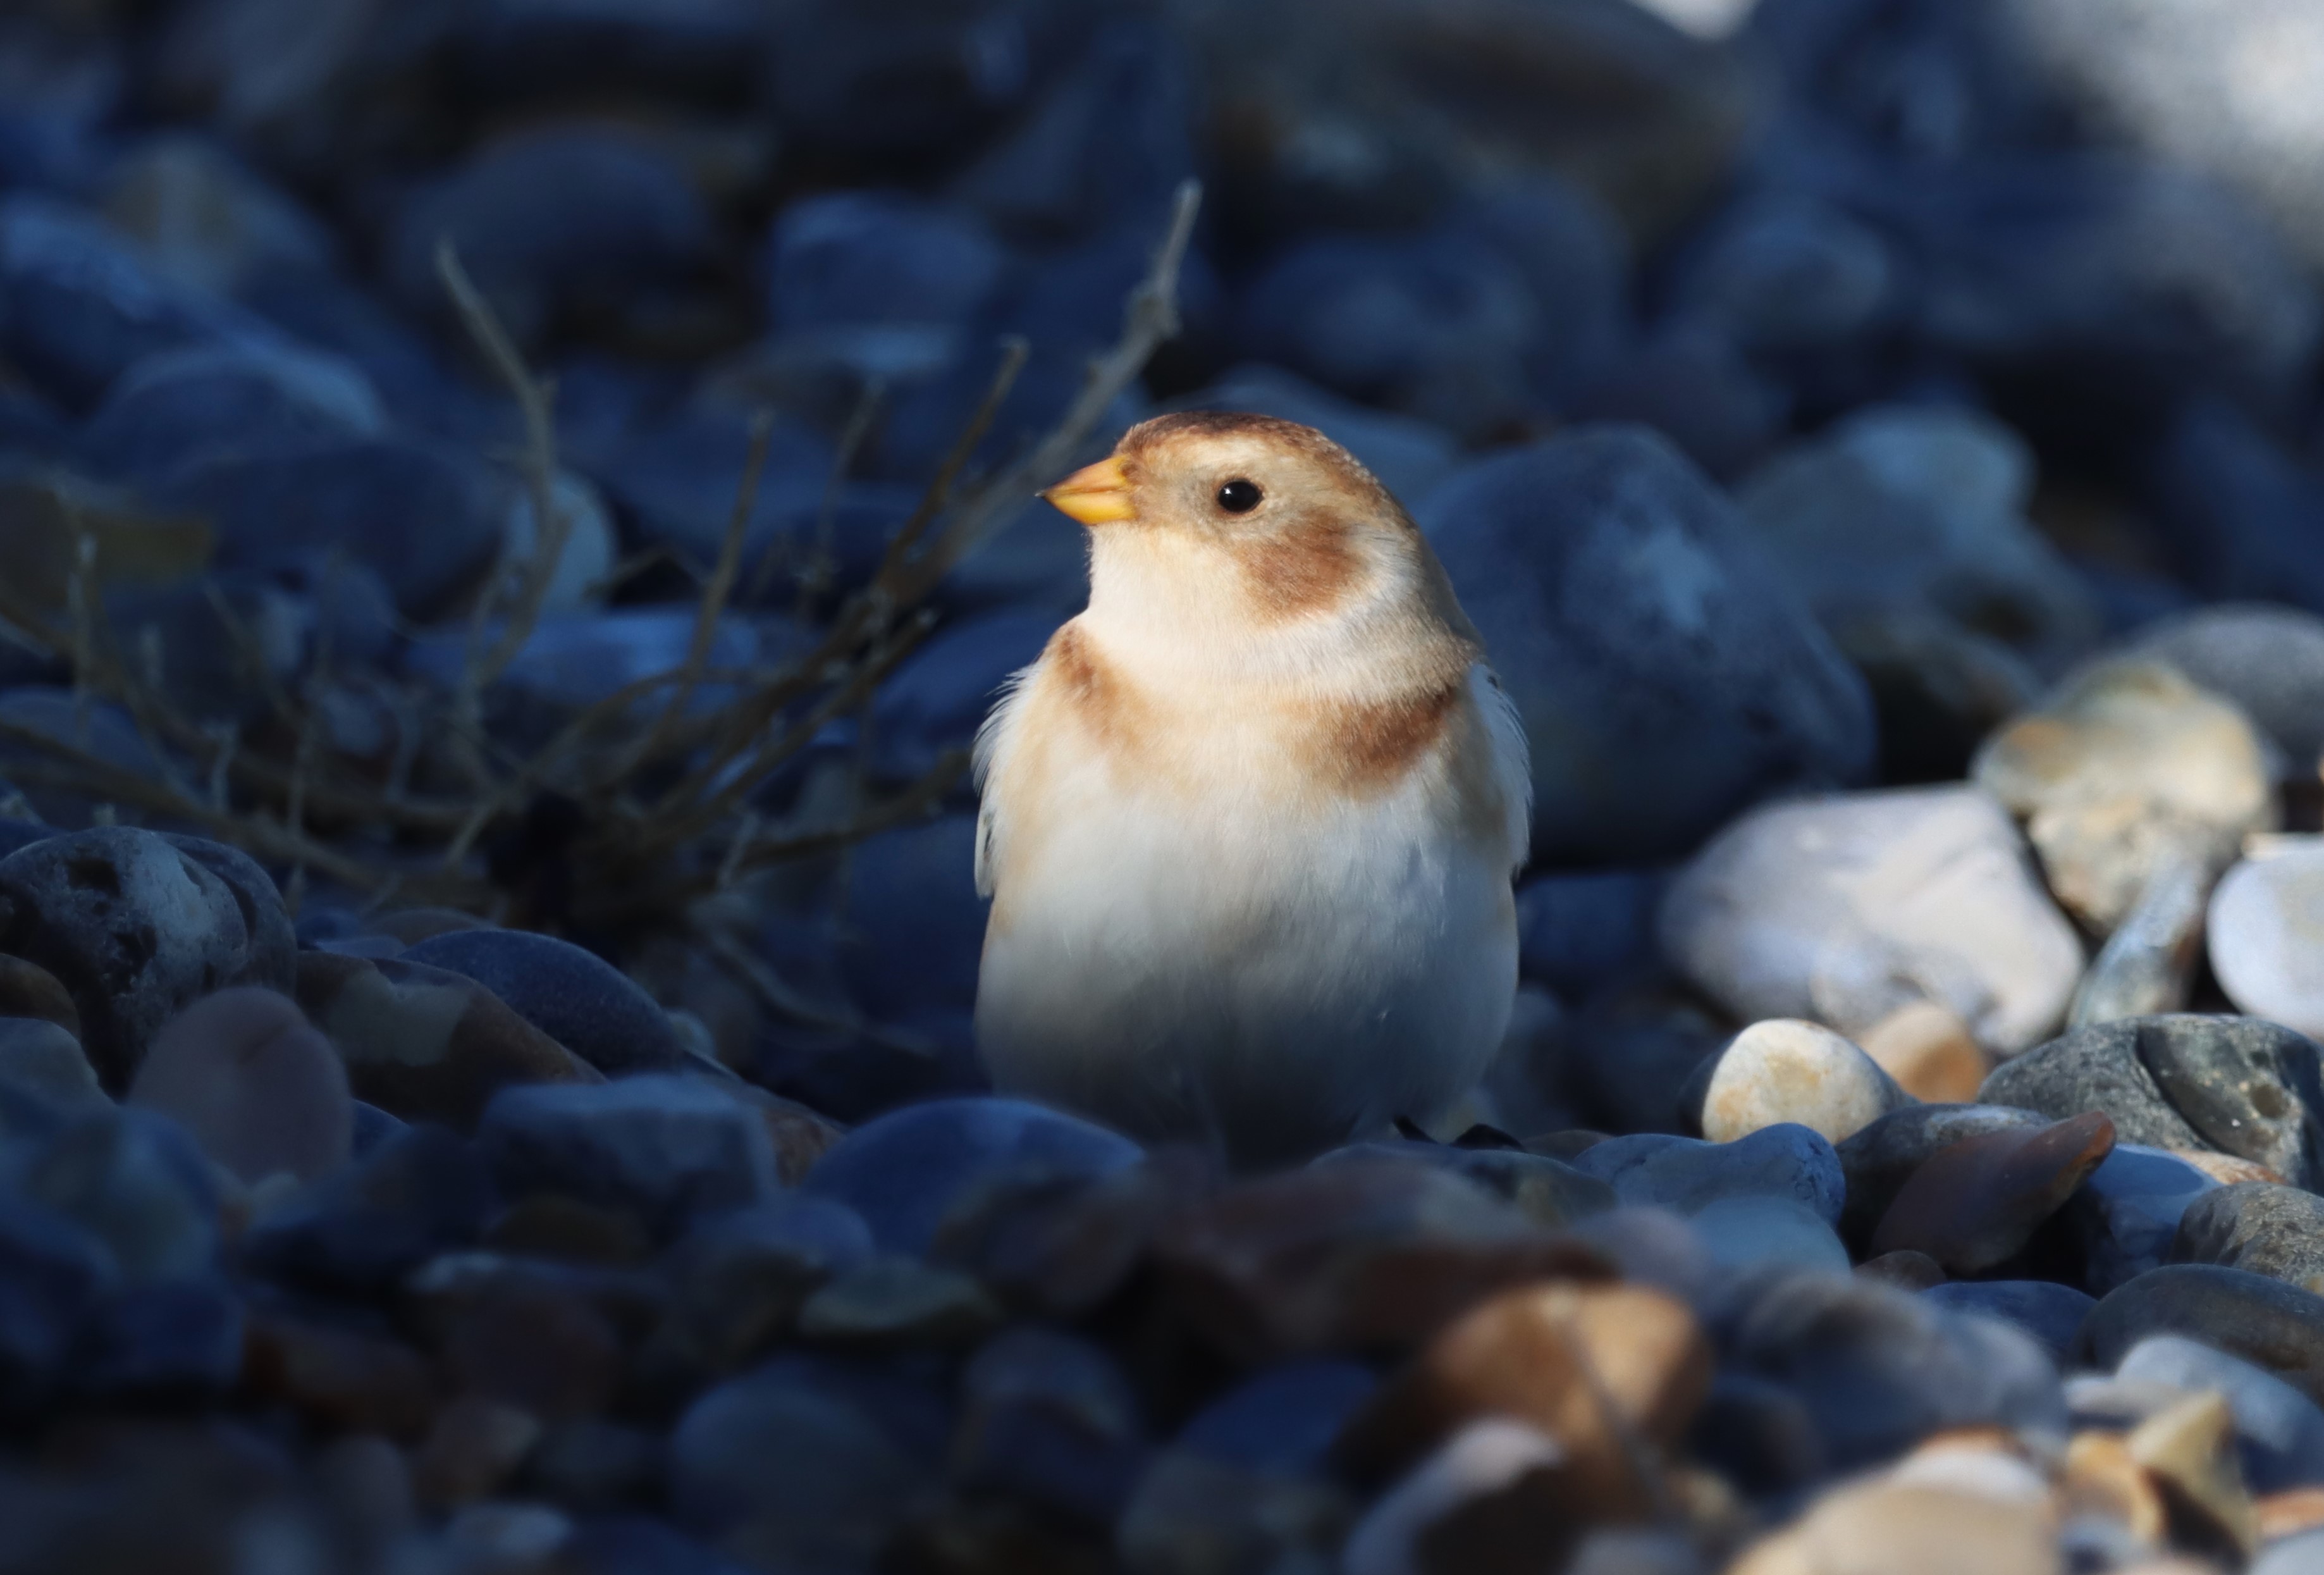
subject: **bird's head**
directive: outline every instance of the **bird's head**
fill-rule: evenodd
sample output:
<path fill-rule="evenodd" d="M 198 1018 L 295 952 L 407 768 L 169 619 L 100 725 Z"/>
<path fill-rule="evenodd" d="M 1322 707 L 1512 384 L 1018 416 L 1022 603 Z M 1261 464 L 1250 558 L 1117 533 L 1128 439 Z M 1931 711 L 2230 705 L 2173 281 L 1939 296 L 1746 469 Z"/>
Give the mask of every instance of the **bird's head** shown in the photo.
<path fill-rule="evenodd" d="M 1201 615 L 1213 624 L 1243 615 L 1262 625 L 1313 618 L 1394 593 L 1434 567 L 1404 508 L 1351 454 L 1314 429 L 1268 416 L 1205 411 L 1159 416 L 1130 429 L 1111 456 L 1074 474 L 1041 496 L 1093 532 L 1093 601 L 1130 599 Z"/>

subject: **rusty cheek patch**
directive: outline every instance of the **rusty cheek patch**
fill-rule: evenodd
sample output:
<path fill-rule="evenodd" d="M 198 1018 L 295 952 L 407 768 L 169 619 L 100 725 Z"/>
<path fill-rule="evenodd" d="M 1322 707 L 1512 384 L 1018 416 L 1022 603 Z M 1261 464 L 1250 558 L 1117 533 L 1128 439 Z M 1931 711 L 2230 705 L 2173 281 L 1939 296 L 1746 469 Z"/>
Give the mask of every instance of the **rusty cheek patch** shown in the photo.
<path fill-rule="evenodd" d="M 1269 621 L 1286 620 L 1329 609 L 1347 598 L 1354 589 L 1363 565 L 1345 527 L 1329 517 L 1302 516 L 1259 540 L 1240 546 L 1238 555 L 1249 595 L 1259 616 Z"/>

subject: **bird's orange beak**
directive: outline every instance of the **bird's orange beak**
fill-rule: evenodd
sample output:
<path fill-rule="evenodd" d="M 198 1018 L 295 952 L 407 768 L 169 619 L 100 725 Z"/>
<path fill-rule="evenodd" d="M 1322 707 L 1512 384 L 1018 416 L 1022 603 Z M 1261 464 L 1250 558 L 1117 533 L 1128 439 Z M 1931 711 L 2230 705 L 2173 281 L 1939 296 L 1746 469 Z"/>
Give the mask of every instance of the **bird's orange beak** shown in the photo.
<path fill-rule="evenodd" d="M 1081 469 L 1039 496 L 1069 517 L 1085 526 L 1131 520 L 1135 517 L 1125 464 L 1119 457 L 1110 457 Z"/>

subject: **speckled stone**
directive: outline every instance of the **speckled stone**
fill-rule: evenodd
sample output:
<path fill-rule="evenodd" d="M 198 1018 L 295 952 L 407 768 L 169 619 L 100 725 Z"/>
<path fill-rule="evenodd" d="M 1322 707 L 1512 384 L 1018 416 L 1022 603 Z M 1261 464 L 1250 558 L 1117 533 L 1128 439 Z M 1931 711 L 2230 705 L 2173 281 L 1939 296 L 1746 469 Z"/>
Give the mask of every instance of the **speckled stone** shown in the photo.
<path fill-rule="evenodd" d="M 667 1014 L 638 985 L 595 954 L 556 938 L 522 931 L 480 929 L 443 932 L 410 946 L 402 957 L 407 961 L 458 974 L 481 983 L 530 1024 L 609 1076 L 675 1069 L 688 1060 Z"/>
<path fill-rule="evenodd" d="M 2324 1108 L 2324 1079 L 2315 1042 L 2277 1025 L 2246 1018 L 2184 1014 L 2117 1021 L 2078 1029 L 2002 1066 L 1987 1079 L 1979 1098 L 1988 1103 L 2021 1106 L 2059 1118 L 2095 1108 L 2113 1118 L 2121 1140 L 2162 1148 L 2213 1149 L 2267 1165 L 2295 1184 L 2308 1185 L 2323 1175 L 2317 1111 Z"/>
<path fill-rule="evenodd" d="M 2324 1198 L 2301 1189 L 2264 1183 L 2245 1183 L 2212 1189 L 2194 1198 L 2181 1216 L 2169 1255 L 2174 1263 L 2215 1265 L 2263 1274 L 2318 1294 L 2324 1294 Z"/>
<path fill-rule="evenodd" d="M 1805 1126 L 1836 1144 L 1885 1115 L 1912 1102 L 1912 1098 L 1872 1059 L 1843 1036 L 1817 1024 L 1797 1019 L 1771 1019 L 1747 1026 L 1720 1054 L 1711 1070 L 1701 1108 L 1702 1135 L 1711 1142 L 1727 1143 L 1770 1126 L 1789 1122 Z"/>

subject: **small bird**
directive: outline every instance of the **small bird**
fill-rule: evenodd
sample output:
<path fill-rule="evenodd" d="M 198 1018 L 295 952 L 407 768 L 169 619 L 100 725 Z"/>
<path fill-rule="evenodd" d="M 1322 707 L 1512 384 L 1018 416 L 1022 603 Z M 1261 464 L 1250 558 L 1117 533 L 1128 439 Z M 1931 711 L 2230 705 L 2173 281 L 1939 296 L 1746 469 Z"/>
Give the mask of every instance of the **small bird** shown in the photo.
<path fill-rule="evenodd" d="M 1513 1005 L 1517 954 L 1512 879 L 1527 849 L 1530 787 L 1523 729 L 1434 554 L 1403 507 L 1351 453 L 1309 427 L 1255 414 L 1194 411 L 1135 425 L 1112 452 L 1040 496 L 1090 531 L 1090 599 L 1006 689 L 978 735 L 977 889 L 991 898 L 974 1020 L 979 1048 L 997 1088 L 1082 1112 L 1140 1137 L 1209 1141 L 1240 1169 L 1282 1163 L 1443 1109 L 1478 1081 L 1499 1045 Z"/>

